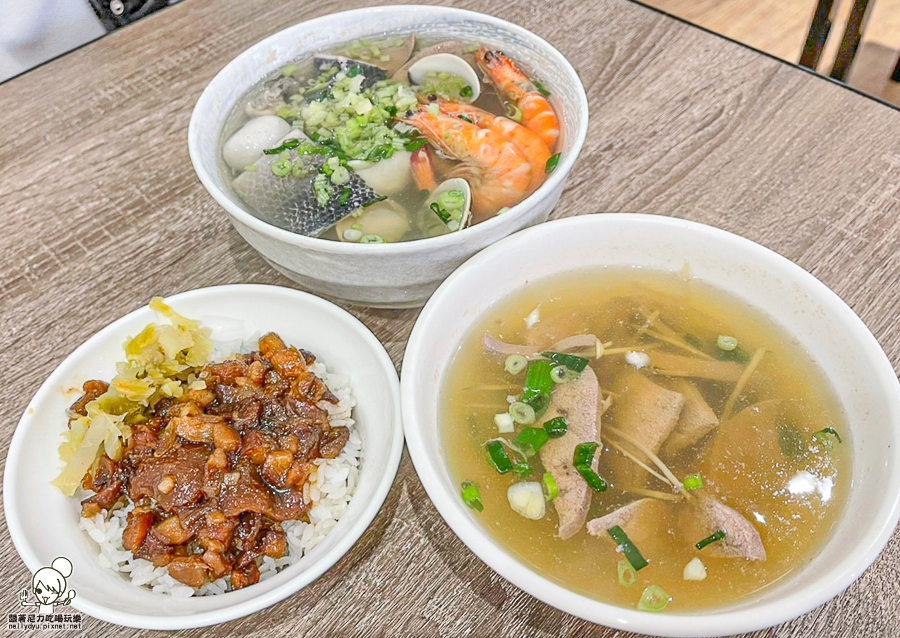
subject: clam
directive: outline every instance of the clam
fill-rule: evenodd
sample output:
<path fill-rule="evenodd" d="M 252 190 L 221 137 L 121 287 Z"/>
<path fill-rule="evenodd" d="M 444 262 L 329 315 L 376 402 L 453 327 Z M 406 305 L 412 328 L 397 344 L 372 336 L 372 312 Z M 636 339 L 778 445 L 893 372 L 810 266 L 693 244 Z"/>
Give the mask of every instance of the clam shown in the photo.
<path fill-rule="evenodd" d="M 465 97 L 469 101 L 475 102 L 480 94 L 480 84 L 477 73 L 471 65 L 458 55 L 451 53 L 436 53 L 422 58 L 410 65 L 407 71 L 409 81 L 415 85 L 423 85 L 433 77 L 439 82 L 448 74 L 461 78 L 463 82 L 471 88 L 472 94 Z"/>
<path fill-rule="evenodd" d="M 351 214 L 338 222 L 335 227 L 339 240 L 347 242 L 361 242 L 368 243 L 395 242 L 400 240 L 410 229 L 410 221 L 405 209 L 397 202 L 387 199 L 370 205 Z"/>
<path fill-rule="evenodd" d="M 408 74 L 409 69 L 412 65 L 425 58 L 434 55 L 444 53 L 456 55 L 464 60 L 473 68 L 477 65 L 474 53 L 468 53 L 469 44 L 461 41 L 445 41 L 427 48 L 421 51 L 415 56 L 410 59 L 392 75 L 392 79 L 401 82 L 409 83 L 410 81 Z"/>
<path fill-rule="evenodd" d="M 435 235 L 458 231 L 468 226 L 471 221 L 471 208 L 472 198 L 470 185 L 464 178 L 451 178 L 441 183 L 429 196 L 423 205 L 422 213 L 426 220 L 427 227 L 435 229 Z"/>

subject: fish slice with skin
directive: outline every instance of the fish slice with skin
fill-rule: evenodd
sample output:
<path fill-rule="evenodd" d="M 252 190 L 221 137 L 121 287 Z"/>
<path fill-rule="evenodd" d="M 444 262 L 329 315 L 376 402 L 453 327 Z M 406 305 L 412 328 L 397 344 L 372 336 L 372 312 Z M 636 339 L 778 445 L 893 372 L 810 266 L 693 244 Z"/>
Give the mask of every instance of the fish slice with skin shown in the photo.
<path fill-rule="evenodd" d="M 334 192 L 327 205 L 319 205 L 315 197 L 314 183 L 318 172 L 317 168 L 326 160 L 322 155 L 299 156 L 295 149 L 289 149 L 289 155 L 292 162 L 301 157 L 308 172 L 307 176 L 295 177 L 291 174 L 279 176 L 272 173 L 271 164 L 280 159 L 279 155 L 264 155 L 257 160 L 252 171 L 245 171 L 232 182 L 232 187 L 237 195 L 245 202 L 258 218 L 277 227 L 302 235 L 318 236 L 355 210 L 380 200 L 381 196 L 367 185 L 357 174 L 351 171 L 349 180 L 346 184 L 333 186 Z M 277 146 L 290 139 L 309 140 L 301 131 L 294 130 L 279 141 Z M 345 187 L 350 189 L 350 195 L 341 204 L 341 195 Z"/>

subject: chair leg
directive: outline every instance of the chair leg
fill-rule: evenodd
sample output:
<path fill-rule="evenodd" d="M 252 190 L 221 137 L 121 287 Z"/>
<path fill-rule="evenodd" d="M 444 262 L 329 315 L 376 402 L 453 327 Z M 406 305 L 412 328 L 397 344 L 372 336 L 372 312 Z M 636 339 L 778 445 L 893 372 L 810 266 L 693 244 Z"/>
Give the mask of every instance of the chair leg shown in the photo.
<path fill-rule="evenodd" d="M 898 61 L 895 67 L 891 76 L 891 80 L 895 82 L 900 82 L 900 58 L 898 58 Z"/>
<path fill-rule="evenodd" d="M 808 33 L 800 59 L 798 64 L 815 71 L 817 67 L 833 23 L 834 0 L 818 0 L 810 25 Z"/>
<path fill-rule="evenodd" d="M 851 67 L 860 44 L 868 17 L 868 10 L 874 4 L 874 0 L 855 0 L 850 14 L 830 76 L 838 81 L 845 81 Z"/>

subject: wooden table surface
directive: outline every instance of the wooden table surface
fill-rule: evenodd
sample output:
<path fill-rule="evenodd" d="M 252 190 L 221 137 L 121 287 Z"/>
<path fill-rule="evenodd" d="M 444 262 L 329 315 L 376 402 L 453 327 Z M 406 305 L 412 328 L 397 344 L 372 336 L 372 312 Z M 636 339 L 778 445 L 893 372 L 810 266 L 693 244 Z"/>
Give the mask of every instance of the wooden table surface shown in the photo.
<path fill-rule="evenodd" d="M 42 381 L 67 354 L 105 324 L 159 296 L 222 283 L 255 282 L 292 286 L 246 245 L 196 179 L 189 162 L 186 137 L 190 111 L 205 85 L 229 59 L 266 35 L 307 18 L 365 4 L 359 1 L 187 0 L 0 86 L 0 372 L 5 399 L 0 403 L 0 442 L 3 460 L 18 417 Z M 587 143 L 554 216 L 607 211 L 642 211 L 687 218 L 736 232 L 788 256 L 829 285 L 861 315 L 897 367 L 900 362 L 900 220 L 900 112 L 815 76 L 625 0 L 512 0 L 490 7 L 495 15 L 528 27 L 557 46 L 579 70 L 589 95 L 592 119 Z M 405 454 L 397 480 L 373 526 L 338 564 L 308 588 L 265 611 L 217 627 L 181 632 L 182 636 L 576 636 L 626 636 L 557 611 L 505 582 L 474 557 L 446 526 L 426 496 Z M 896 638 L 900 631 L 900 538 L 897 534 L 876 564 L 842 595 L 804 617 L 755 636 L 835 638 Z M 398 366 L 416 311 L 353 310 L 384 342 Z M 0 526 L 0 610 L 16 610 L 16 594 L 30 579 L 10 540 L 4 520 Z M 87 619 L 84 636 L 151 635 Z M 475 10 L 486 5 L 475 0 L 452 3 Z"/>

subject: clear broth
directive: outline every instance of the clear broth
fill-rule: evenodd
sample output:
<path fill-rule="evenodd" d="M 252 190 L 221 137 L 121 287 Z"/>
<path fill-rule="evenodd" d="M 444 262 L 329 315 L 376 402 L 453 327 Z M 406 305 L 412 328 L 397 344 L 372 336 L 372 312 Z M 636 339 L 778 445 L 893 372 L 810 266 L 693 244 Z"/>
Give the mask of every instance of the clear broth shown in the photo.
<path fill-rule="evenodd" d="M 817 365 L 772 319 L 725 293 L 696 281 L 687 281 L 674 274 L 634 269 L 606 269 L 573 273 L 535 282 L 489 309 L 464 340 L 447 374 L 440 407 L 442 436 L 452 478 L 458 483 L 470 480 L 479 486 L 485 511 L 471 513 L 493 537 L 513 555 L 545 577 L 586 596 L 626 607 L 635 607 L 645 586 L 660 585 L 671 597 L 666 613 L 706 609 L 737 602 L 775 583 L 808 563 L 827 539 L 845 503 L 850 483 L 849 432 L 839 405 Z M 519 480 L 513 474 L 499 475 L 487 462 L 483 443 L 499 435 L 491 417 L 507 408 L 507 396 L 520 394 L 524 375 L 514 377 L 503 371 L 503 360 L 483 354 L 482 337 L 486 332 L 503 341 L 547 346 L 569 335 L 591 333 L 616 348 L 637 343 L 638 309 L 658 309 L 664 322 L 680 334 L 689 334 L 706 344 L 715 344 L 718 335 L 733 335 L 749 353 L 765 346 L 768 350 L 736 405 L 735 414 L 748 405 L 767 399 L 782 399 L 781 420 L 789 420 L 807 443 L 813 433 L 829 426 L 839 432 L 844 443 L 834 443 L 830 452 L 809 443 L 803 456 L 791 460 L 770 438 L 729 431 L 725 440 L 733 443 L 724 456 L 713 456 L 725 448 L 713 442 L 726 431 L 727 423 L 691 450 L 664 460 L 679 478 L 701 471 L 705 484 L 702 493 L 716 497 L 745 516 L 759 532 L 768 556 L 764 562 L 709 557 L 692 546 L 698 540 L 681 535 L 674 517 L 641 550 L 650 561 L 630 588 L 619 584 L 617 565 L 622 556 L 610 540 L 589 535 L 584 528 L 567 541 L 557 538 L 557 516 L 551 502 L 542 520 L 527 520 L 512 510 L 507 499 L 507 488 Z M 587 522 L 640 498 L 612 487 L 606 492 L 593 494 Z M 629 367 L 621 354 L 590 361 L 602 388 L 610 387 Z M 719 416 L 733 385 L 700 381 L 695 385 Z M 693 557 L 700 557 L 708 571 L 704 581 L 684 581 L 683 568 Z M 599 474 L 618 452 L 602 444 Z M 539 306 L 541 321 L 528 331 L 523 318 Z M 615 423 L 614 407 L 601 417 L 601 428 Z M 657 384 L 671 387 L 671 380 L 644 370 Z M 539 467 L 528 480 L 539 480 L 543 470 L 535 457 L 531 462 Z M 650 488 L 664 492 L 663 484 L 654 478 Z M 665 351 L 686 354 L 664 345 Z M 741 475 L 733 467 L 744 467 Z"/>

